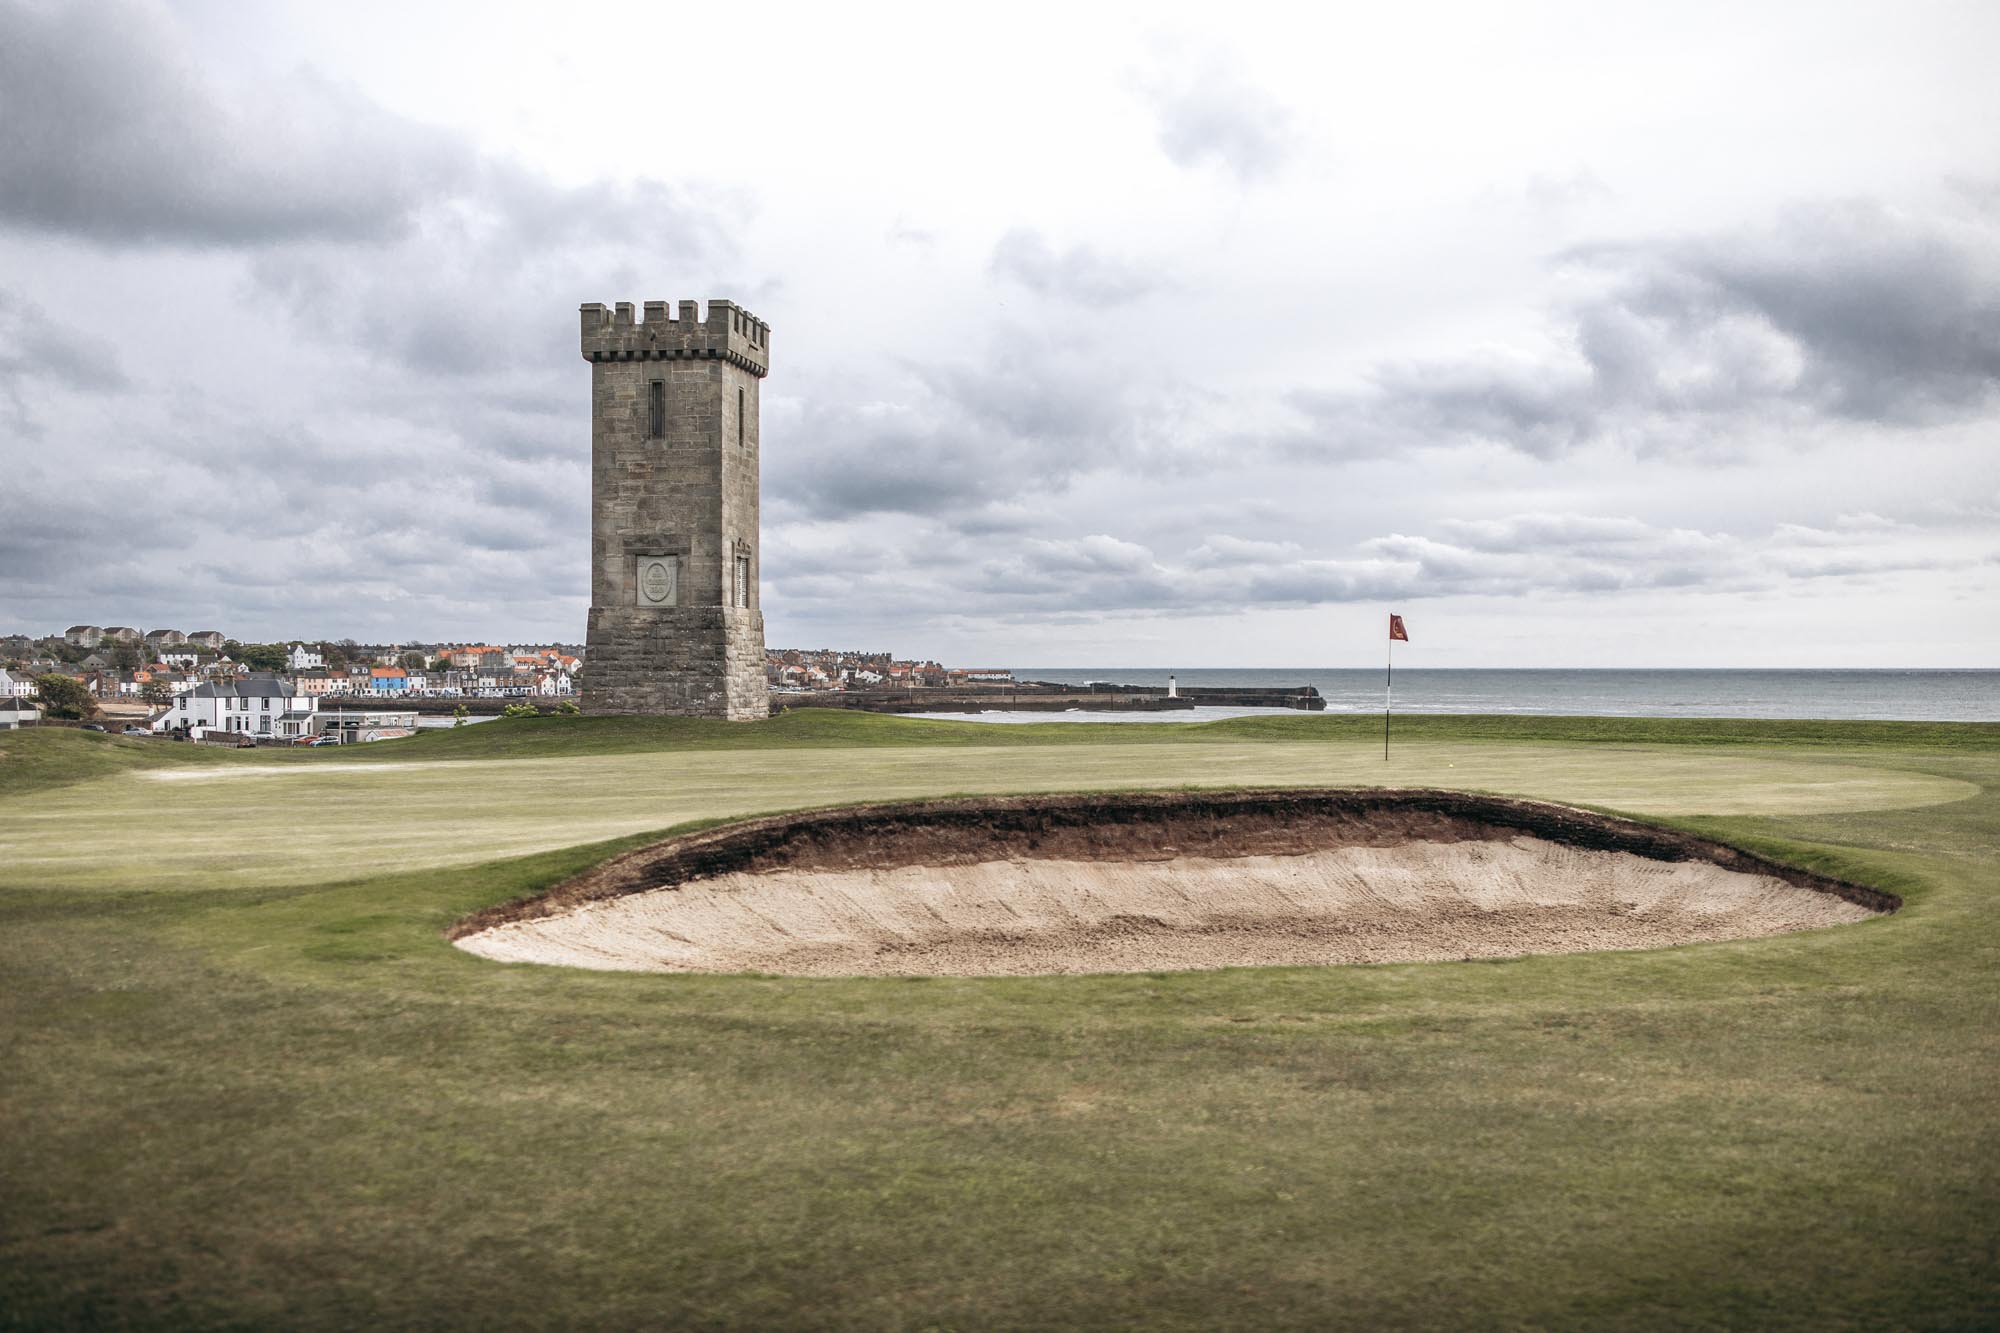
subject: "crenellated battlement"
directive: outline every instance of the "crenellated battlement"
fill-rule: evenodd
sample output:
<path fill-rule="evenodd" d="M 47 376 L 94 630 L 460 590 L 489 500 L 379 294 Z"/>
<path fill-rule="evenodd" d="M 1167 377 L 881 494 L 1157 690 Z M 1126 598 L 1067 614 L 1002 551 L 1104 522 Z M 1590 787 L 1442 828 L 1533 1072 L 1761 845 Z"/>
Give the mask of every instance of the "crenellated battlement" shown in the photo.
<path fill-rule="evenodd" d="M 769 372 L 769 326 L 732 302 L 712 299 L 704 321 L 697 301 L 681 301 L 675 314 L 666 301 L 646 301 L 642 319 L 631 302 L 619 302 L 613 308 L 596 302 L 581 305 L 581 355 L 591 362 L 702 359 L 724 359 L 761 378 Z"/>

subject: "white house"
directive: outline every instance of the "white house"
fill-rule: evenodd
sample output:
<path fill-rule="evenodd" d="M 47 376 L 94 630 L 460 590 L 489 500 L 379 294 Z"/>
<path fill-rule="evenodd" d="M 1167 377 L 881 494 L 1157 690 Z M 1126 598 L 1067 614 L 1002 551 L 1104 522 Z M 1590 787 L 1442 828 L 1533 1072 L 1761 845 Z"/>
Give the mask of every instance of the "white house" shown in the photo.
<path fill-rule="evenodd" d="M 13 674 L 4 669 L 0 669 L 0 698 L 18 699 L 31 697 L 36 692 L 32 678 L 24 674 Z"/>
<path fill-rule="evenodd" d="M 316 729 L 318 700 L 284 679 L 259 673 L 236 680 L 210 681 L 180 695 L 151 724 L 154 731 L 170 731 L 185 728 L 196 736 L 220 732 L 275 739 L 291 739 L 312 734 Z"/>
<path fill-rule="evenodd" d="M 321 669 L 324 665 L 323 655 L 316 649 L 310 648 L 302 643 L 293 643 L 290 648 L 287 661 L 288 670 L 294 673 L 302 671 Z"/>
<path fill-rule="evenodd" d="M 13 697 L 0 698 L 0 731 L 17 729 L 25 725 L 33 725 L 41 721 L 41 710 L 23 698 Z"/>

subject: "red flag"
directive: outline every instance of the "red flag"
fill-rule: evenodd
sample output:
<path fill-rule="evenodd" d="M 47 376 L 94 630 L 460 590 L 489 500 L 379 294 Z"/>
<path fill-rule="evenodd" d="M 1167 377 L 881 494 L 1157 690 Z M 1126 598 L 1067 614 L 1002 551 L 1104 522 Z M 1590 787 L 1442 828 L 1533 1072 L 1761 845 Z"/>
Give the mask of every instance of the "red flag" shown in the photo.
<path fill-rule="evenodd" d="M 1396 614 L 1391 614 L 1389 618 L 1389 639 L 1408 642 L 1409 638 L 1402 617 Z"/>

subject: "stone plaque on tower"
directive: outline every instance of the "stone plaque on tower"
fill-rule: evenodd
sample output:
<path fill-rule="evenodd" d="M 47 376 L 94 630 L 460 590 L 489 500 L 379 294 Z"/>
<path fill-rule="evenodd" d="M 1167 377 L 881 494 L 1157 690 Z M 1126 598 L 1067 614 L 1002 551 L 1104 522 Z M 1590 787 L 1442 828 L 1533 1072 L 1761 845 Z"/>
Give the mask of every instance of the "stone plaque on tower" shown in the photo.
<path fill-rule="evenodd" d="M 749 720 L 769 715 L 759 592 L 759 385 L 768 370 L 769 326 L 727 301 L 711 300 L 704 321 L 695 302 L 680 302 L 675 316 L 664 302 L 646 301 L 642 320 L 630 304 L 581 306 L 581 353 L 592 366 L 592 592 L 582 690 L 584 712 L 598 714 L 665 714 Z"/>

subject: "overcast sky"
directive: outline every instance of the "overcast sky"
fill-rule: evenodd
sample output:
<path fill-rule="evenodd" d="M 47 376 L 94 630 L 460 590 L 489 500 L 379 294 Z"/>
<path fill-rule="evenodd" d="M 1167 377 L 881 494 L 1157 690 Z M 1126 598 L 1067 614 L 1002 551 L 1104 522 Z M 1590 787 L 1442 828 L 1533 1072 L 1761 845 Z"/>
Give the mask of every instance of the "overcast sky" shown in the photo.
<path fill-rule="evenodd" d="M 1409 666 L 2000 666 L 2000 7 L 1993 4 L 1117 6 L 146 4 L 0 4 L 0 630 L 53 631 L 77 621 L 272 636 L 580 641 L 588 599 L 588 368 L 576 346 L 579 302 L 733 298 L 774 327 L 764 398 L 764 610 L 772 645 L 876 647 L 968 665 L 1372 665 L 1390 609 L 1409 620 Z"/>

